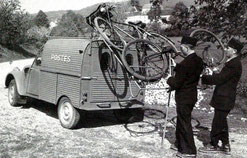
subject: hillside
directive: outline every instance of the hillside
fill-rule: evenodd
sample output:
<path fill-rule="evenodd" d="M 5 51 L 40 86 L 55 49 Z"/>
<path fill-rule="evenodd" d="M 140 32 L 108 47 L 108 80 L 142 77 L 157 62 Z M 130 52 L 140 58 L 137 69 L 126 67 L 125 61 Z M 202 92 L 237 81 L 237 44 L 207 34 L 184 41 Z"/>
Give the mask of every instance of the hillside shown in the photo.
<path fill-rule="evenodd" d="M 21 45 L 23 46 L 17 46 L 11 49 L 4 46 L 0 44 L 0 63 L 3 62 L 15 60 L 29 58 L 35 56 L 36 53 L 37 55 L 38 49 L 33 46 Z"/>
<path fill-rule="evenodd" d="M 163 5 L 164 7 L 173 8 L 178 2 L 182 2 L 187 6 L 193 5 L 194 4 L 194 0 L 164 0 Z M 63 14 L 64 14 L 69 10 L 62 10 L 58 11 L 55 11 L 45 12 L 47 15 L 49 20 L 52 21 L 56 21 L 56 20 L 61 18 Z M 76 13 L 78 13 L 84 16 L 86 16 L 88 15 L 96 9 L 100 3 L 87 7 L 83 8 L 79 10 L 72 10 Z M 142 6 L 150 2 L 150 0 L 140 0 L 140 5 Z M 120 2 L 120 4 L 126 5 L 127 2 L 128 4 L 130 0 L 125 0 L 127 1 Z"/>
<path fill-rule="evenodd" d="M 62 10 L 58 11 L 55 11 L 45 12 L 48 17 L 49 20 L 52 21 L 56 21 L 56 20 L 61 18 L 63 14 L 64 14 L 69 10 Z M 99 5 L 101 3 L 96 4 L 82 9 L 80 10 L 73 10 L 75 13 L 80 14 L 86 17 L 87 16 L 95 10 L 96 10 L 96 9 Z M 120 2 L 124 4 L 125 3 L 127 2 Z"/>
<path fill-rule="evenodd" d="M 172 8 L 179 2 L 183 2 L 186 6 L 190 6 L 194 4 L 194 0 L 164 0 L 163 5 L 163 6 Z M 149 0 L 140 0 L 140 5 L 143 6 L 143 5 L 148 3 L 151 1 Z"/>

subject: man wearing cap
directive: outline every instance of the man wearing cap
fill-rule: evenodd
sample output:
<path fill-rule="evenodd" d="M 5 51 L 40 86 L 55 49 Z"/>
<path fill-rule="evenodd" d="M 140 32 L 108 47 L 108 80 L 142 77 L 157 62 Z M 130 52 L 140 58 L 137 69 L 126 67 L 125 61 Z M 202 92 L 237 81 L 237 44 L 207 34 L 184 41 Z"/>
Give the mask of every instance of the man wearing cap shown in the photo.
<path fill-rule="evenodd" d="M 180 47 L 181 51 L 185 57 L 185 59 L 175 67 L 174 71 L 176 72 L 175 76 L 168 78 L 167 83 L 170 87 L 170 90 L 175 90 L 175 97 L 177 114 L 176 135 L 176 140 L 175 144 L 170 148 L 178 151 L 176 156 L 181 157 L 195 157 L 197 152 L 194 141 L 192 128 L 191 121 L 191 113 L 195 104 L 197 101 L 197 87 L 200 76 L 203 69 L 203 62 L 201 58 L 197 55 L 193 49 L 197 42 L 197 38 L 187 37 L 186 36 L 182 38 Z"/>
<path fill-rule="evenodd" d="M 223 152 L 229 155 L 231 148 L 230 150 L 229 137 L 227 120 L 227 116 L 234 106 L 236 97 L 236 88 L 242 73 L 242 67 L 240 59 L 241 49 L 243 48 L 243 44 L 233 38 L 228 42 L 229 49 L 225 51 L 228 58 L 223 69 L 219 73 L 215 73 L 211 75 L 202 75 L 202 83 L 210 85 L 216 85 L 212 98 L 210 105 L 214 108 L 214 117 L 213 119 L 211 133 L 210 132 L 211 141 L 209 145 L 205 147 L 199 148 L 199 151 L 204 152 Z M 222 145 L 220 148 L 218 144 L 222 140 Z"/>

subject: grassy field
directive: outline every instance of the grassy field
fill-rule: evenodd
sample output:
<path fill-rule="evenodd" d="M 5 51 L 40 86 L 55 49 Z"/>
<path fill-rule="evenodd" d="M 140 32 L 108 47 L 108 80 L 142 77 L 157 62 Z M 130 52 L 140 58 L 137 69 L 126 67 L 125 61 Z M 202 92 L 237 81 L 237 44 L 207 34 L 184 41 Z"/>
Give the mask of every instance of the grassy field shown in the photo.
<path fill-rule="evenodd" d="M 78 158 L 78 157 L 93 158 L 164 158 L 162 157 L 170 158 L 174 157 L 175 152 L 169 149 L 170 144 L 174 142 L 175 134 L 175 128 L 173 124 L 168 123 L 165 140 L 162 147 L 161 142 L 162 131 L 164 127 L 165 121 L 163 117 L 167 107 L 166 102 L 162 104 L 145 104 L 145 110 L 150 112 L 145 114 L 144 121 L 128 124 L 122 124 L 116 119 L 112 111 L 102 111 L 82 113 L 83 117 L 78 128 L 74 130 L 69 130 L 62 128 L 57 117 L 57 113 L 56 106 L 37 101 L 28 102 L 26 105 L 18 107 L 11 107 L 8 102 L 7 95 L 7 89 L 4 88 L 4 80 L 7 73 L 16 65 L 25 65 L 29 60 L 20 60 L 11 64 L 8 62 L 0 63 L 1 72 L 0 73 L 0 148 L 0 158 L 24 158 L 45 157 Z M 230 114 L 228 119 L 230 130 L 230 138 L 232 150 L 232 155 L 229 157 L 244 158 L 247 153 L 246 145 L 247 143 L 247 120 L 246 116 L 238 106 Z M 212 93 L 212 89 L 208 89 L 200 93 L 202 98 L 193 110 L 193 117 L 201 123 L 195 130 L 194 136 L 197 148 L 198 148 L 209 142 L 209 136 L 211 124 L 213 116 L 213 111 L 208 104 Z M 207 155 L 199 153 L 197 158 L 223 158 L 228 157 L 222 153 Z M 169 110 L 168 121 L 176 115 L 174 99 Z M 167 93 L 163 94 L 156 94 L 151 94 L 162 97 L 167 98 Z M 246 102 L 238 98 L 239 103 L 246 105 Z M 160 115 L 156 115 L 158 110 Z"/>

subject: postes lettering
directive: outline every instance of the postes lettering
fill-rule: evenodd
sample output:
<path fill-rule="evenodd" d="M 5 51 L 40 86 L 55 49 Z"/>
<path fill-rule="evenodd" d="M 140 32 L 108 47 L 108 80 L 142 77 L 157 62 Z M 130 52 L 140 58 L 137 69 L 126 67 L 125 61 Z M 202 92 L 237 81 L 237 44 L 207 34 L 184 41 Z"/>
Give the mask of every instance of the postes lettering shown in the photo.
<path fill-rule="evenodd" d="M 65 55 L 61 55 L 51 54 L 51 60 L 64 62 L 68 63 L 72 60 L 71 59 L 70 60 L 71 56 Z"/>

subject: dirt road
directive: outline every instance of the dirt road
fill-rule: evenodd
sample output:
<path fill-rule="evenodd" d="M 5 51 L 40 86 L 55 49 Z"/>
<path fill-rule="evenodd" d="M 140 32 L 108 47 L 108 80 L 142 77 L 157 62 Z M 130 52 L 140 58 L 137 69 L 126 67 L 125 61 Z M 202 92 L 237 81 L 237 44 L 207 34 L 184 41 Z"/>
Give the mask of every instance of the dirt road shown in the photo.
<path fill-rule="evenodd" d="M 62 128 L 57 118 L 56 107 L 42 102 L 31 102 L 24 106 L 18 107 L 11 107 L 8 102 L 7 97 L 7 89 L 4 88 L 4 79 L 7 72 L 11 70 L 12 66 L 8 63 L 0 63 L 0 158 L 11 158 L 56 157 L 66 157 L 77 158 L 79 157 L 92 158 L 159 158 L 174 157 L 175 152 L 169 149 L 170 142 L 174 141 L 174 129 L 173 125 L 169 123 L 168 128 L 166 133 L 167 139 L 164 140 L 164 144 L 161 148 L 161 142 L 160 129 L 164 123 L 164 119 L 154 118 L 149 118 L 147 114 L 143 123 L 139 122 L 126 126 L 118 122 L 115 118 L 112 111 L 102 112 L 94 112 L 86 113 L 86 119 L 82 120 L 79 128 L 74 130 L 70 130 Z M 241 158 L 247 157 L 247 122 L 244 122 L 244 115 L 238 109 L 233 111 L 229 117 L 231 146 L 232 146 L 232 155 L 227 157 Z M 195 135 L 196 146 L 199 148 L 207 141 L 209 134 L 209 129 L 213 114 L 209 108 L 197 107 L 192 114 L 195 118 L 199 119 L 201 123 L 201 127 Z M 226 157 L 224 154 L 218 154 L 206 155 L 198 154 L 198 157 L 207 158 L 215 157 L 220 158 Z M 175 116 L 175 109 L 171 107 L 169 118 Z M 159 105 L 150 107 L 154 109 L 161 109 L 165 111 L 164 107 Z M 135 133 L 128 131 L 130 127 L 140 133 Z M 25 63 L 27 61 L 20 61 L 19 64 Z"/>

